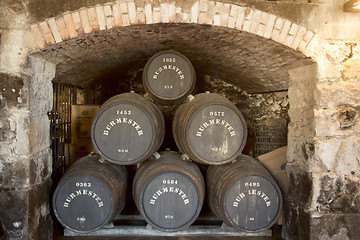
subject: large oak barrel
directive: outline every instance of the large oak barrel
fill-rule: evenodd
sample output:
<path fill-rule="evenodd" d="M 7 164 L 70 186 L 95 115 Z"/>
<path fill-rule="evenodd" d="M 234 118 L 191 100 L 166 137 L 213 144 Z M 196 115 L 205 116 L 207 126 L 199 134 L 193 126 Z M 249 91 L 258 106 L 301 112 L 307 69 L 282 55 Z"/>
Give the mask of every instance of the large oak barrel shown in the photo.
<path fill-rule="evenodd" d="M 212 93 L 203 93 L 195 96 L 194 99 L 179 106 L 175 113 L 173 121 L 173 133 L 174 139 L 180 151 L 187 154 L 191 159 L 200 163 L 214 165 L 224 164 L 233 160 L 240 155 L 245 145 L 247 137 L 247 128 L 245 120 L 242 114 L 234 104 L 227 99 L 219 95 Z"/>
<path fill-rule="evenodd" d="M 249 156 L 244 155 L 240 155 L 237 159 L 235 163 L 230 163 L 219 166 L 210 166 L 207 171 L 206 177 L 207 191 L 208 196 L 207 201 L 212 212 L 227 224 L 243 231 L 252 232 L 257 232 L 265 230 L 275 224 L 281 213 L 282 205 L 282 196 L 281 191 L 276 182 L 268 170 L 257 160 Z"/>
<path fill-rule="evenodd" d="M 133 185 L 133 196 L 136 204 L 140 212 L 149 225 L 157 229 L 168 232 L 182 230 L 190 226 L 197 218 L 201 210 L 204 198 L 205 185 L 203 177 L 197 165 L 189 161 L 182 160 L 180 153 L 168 151 L 166 152 L 161 152 L 161 157 L 158 159 L 152 158 L 142 164 L 135 175 Z"/>
<path fill-rule="evenodd" d="M 190 61 L 185 56 L 178 52 L 170 50 L 157 53 L 150 58 L 145 66 L 142 79 L 145 90 L 157 103 L 167 105 L 173 105 L 180 104 L 193 90 L 195 86 L 196 77 L 194 69 Z"/>
<path fill-rule="evenodd" d="M 115 96 L 106 101 L 101 107 L 93 121 L 91 131 L 91 136 L 93 144 L 98 153 L 107 160 L 116 164 L 127 165 L 135 164 L 149 158 L 152 154 L 158 150 L 164 138 L 165 130 L 165 125 L 163 116 L 161 110 L 152 102 L 135 93 L 124 93 Z"/>
<path fill-rule="evenodd" d="M 100 162 L 101 158 L 98 154 L 91 156 L 87 156 L 76 161 L 66 172 L 61 179 L 55 190 L 53 197 L 53 208 L 55 215 L 58 220 L 64 227 L 76 232 L 85 233 L 99 229 L 113 219 L 115 215 L 121 212 L 125 204 L 128 175 L 125 167 L 106 162 Z"/>

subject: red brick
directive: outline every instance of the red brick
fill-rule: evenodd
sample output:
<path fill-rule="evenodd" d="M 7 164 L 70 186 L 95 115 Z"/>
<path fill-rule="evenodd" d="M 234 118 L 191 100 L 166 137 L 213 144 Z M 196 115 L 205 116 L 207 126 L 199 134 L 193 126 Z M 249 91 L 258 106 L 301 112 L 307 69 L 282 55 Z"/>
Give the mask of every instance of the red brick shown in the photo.
<path fill-rule="evenodd" d="M 63 17 L 59 17 L 57 18 L 56 19 L 56 23 L 59 29 L 60 33 L 61 36 L 63 40 L 69 39 L 70 37 L 68 29 L 66 27 L 65 21 Z"/>
<path fill-rule="evenodd" d="M 40 49 L 44 48 L 46 46 L 46 42 L 38 26 L 39 25 L 34 25 L 30 27 L 34 37 Z"/>
<path fill-rule="evenodd" d="M 117 3 L 116 3 L 112 5 L 113 12 L 114 22 L 115 26 L 122 26 L 122 21 L 121 16 L 120 5 Z"/>
<path fill-rule="evenodd" d="M 89 21 L 89 23 L 92 29 L 92 31 L 98 31 L 99 29 L 99 24 L 97 20 L 97 15 L 95 9 L 96 8 L 88 8 L 87 10 Z"/>
<path fill-rule="evenodd" d="M 84 33 L 84 31 L 81 20 L 80 13 L 78 12 L 73 12 L 72 15 L 73 20 L 75 28 L 78 34 L 80 34 Z"/>
<path fill-rule="evenodd" d="M 92 30 L 90 23 L 90 21 L 88 15 L 88 11 L 85 9 L 81 9 L 83 10 L 79 10 L 81 11 L 79 12 L 82 24 L 82 27 L 85 33 L 90 33 Z"/>
<path fill-rule="evenodd" d="M 71 17 L 71 13 L 65 13 L 64 15 L 64 19 L 67 27 L 70 38 L 73 38 L 78 36 L 77 31 L 76 31 L 72 16 Z"/>
<path fill-rule="evenodd" d="M 45 22 L 43 22 L 39 24 L 41 31 L 42 31 L 45 38 L 46 43 L 50 45 L 53 44 L 55 44 L 55 41 L 53 36 L 49 28 L 47 23 Z"/>
<path fill-rule="evenodd" d="M 106 21 L 104 13 L 103 6 L 96 6 L 95 8 L 97 21 L 99 26 L 99 30 L 105 30 L 107 27 Z"/>
<path fill-rule="evenodd" d="M 53 36 L 56 43 L 62 42 L 63 40 L 60 33 L 56 23 L 55 18 L 51 18 L 47 20 L 47 22 L 49 26 Z"/>

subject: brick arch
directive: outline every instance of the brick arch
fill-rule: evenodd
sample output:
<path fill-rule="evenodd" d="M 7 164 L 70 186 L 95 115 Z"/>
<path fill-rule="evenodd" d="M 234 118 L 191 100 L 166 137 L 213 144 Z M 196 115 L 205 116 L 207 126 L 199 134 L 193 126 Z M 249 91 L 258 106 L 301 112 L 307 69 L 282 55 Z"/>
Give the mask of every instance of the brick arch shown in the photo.
<path fill-rule="evenodd" d="M 171 23 L 181 23 L 202 24 L 226 27 L 255 34 L 261 37 L 271 39 L 306 55 L 310 56 L 310 51 L 306 50 L 315 37 L 316 34 L 311 30 L 285 19 L 256 9 L 240 6 L 233 4 L 204 0 L 200 0 L 190 3 L 183 3 L 179 0 L 171 0 L 165 3 L 154 1 L 121 0 L 85 8 L 70 12 L 66 12 L 56 17 L 50 18 L 44 21 L 31 26 L 31 30 L 36 41 L 40 49 L 42 49 L 69 39 L 93 32 L 131 25 L 142 24 Z"/>

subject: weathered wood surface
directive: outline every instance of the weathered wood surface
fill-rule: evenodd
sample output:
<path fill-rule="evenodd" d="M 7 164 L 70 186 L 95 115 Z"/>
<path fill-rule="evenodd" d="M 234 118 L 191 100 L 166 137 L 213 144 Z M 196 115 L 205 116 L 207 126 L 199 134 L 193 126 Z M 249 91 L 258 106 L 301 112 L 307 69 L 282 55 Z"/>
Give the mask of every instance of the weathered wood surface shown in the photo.
<path fill-rule="evenodd" d="M 54 213 L 60 223 L 66 228 L 75 232 L 86 233 L 99 229 L 108 223 L 124 208 L 126 199 L 126 193 L 128 178 L 126 167 L 116 165 L 106 162 L 100 162 L 100 155 L 87 156 L 76 161 L 63 176 L 57 186 L 53 195 L 53 207 Z"/>
<path fill-rule="evenodd" d="M 122 93 L 111 98 L 102 105 L 92 124 L 91 132 L 91 136 L 93 144 L 98 153 L 107 160 L 114 163 L 122 165 L 132 165 L 143 161 L 149 158 L 152 154 L 158 150 L 164 138 L 165 132 L 165 125 L 163 115 L 160 109 L 152 102 L 135 93 Z"/>

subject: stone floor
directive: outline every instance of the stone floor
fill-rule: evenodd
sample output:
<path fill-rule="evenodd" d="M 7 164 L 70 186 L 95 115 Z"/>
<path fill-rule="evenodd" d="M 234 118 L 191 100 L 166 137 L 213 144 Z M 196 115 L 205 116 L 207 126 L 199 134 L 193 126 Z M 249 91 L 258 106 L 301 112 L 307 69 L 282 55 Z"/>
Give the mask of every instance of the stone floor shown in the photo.
<path fill-rule="evenodd" d="M 131 238 L 131 240 L 236 240 L 281 240 L 281 226 L 276 225 L 272 227 L 272 237 L 248 237 L 250 236 L 242 237 L 238 237 L 216 236 L 206 236 L 186 237 L 182 236 L 172 237 L 160 237 L 158 236 L 154 237 L 128 236 L 105 236 L 99 237 L 101 236 L 94 237 L 86 236 L 64 236 L 63 227 L 54 219 L 54 229 L 53 240 L 80 240 L 84 239 L 89 240 L 127 240 Z M 0 230 L 0 240 L 5 240 L 4 236 L 2 236 L 2 232 Z"/>
<path fill-rule="evenodd" d="M 79 240 L 83 239 L 92 240 L 123 240 L 127 239 L 136 240 L 192 240 L 235 240 L 235 239 L 240 240 L 281 240 L 281 226 L 275 225 L 271 228 L 272 232 L 272 237 L 256 236 L 233 237 L 227 236 L 197 236 L 187 237 L 179 235 L 175 237 L 161 236 L 115 236 L 117 235 L 111 236 L 64 236 L 63 227 L 54 219 L 54 235 L 53 240 Z"/>
<path fill-rule="evenodd" d="M 94 237 L 88 237 L 90 236 L 84 237 L 85 236 L 80 237 L 66 236 L 66 237 L 62 235 L 61 231 L 55 231 L 53 240 L 79 240 L 83 239 L 92 240 L 127 240 L 131 238 L 131 240 L 186 240 L 239 240 L 281 240 L 281 230 L 278 228 L 273 230 L 273 236 L 271 237 L 248 237 L 250 236 L 242 237 L 236 237 L 214 236 L 207 236 L 199 237 L 201 236 L 191 237 L 186 237 L 182 236 L 174 237 L 161 237 L 157 236 L 155 237 L 151 237 L 131 236 L 133 237 L 125 236 L 108 236 L 98 237 L 100 236 Z"/>

